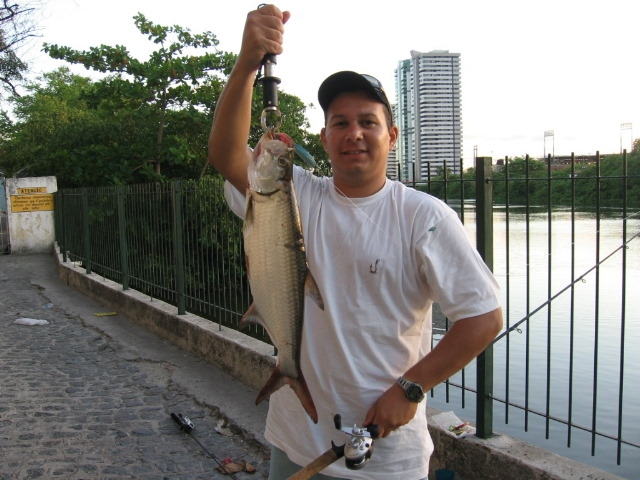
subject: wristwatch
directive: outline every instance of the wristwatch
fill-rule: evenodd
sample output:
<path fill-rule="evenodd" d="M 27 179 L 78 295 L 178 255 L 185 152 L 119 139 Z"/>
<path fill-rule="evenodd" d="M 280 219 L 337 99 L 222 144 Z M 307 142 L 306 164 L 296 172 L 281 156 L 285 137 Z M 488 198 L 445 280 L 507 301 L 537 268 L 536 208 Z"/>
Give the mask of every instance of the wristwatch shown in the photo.
<path fill-rule="evenodd" d="M 416 403 L 420 403 L 423 399 L 425 395 L 423 390 L 420 384 L 413 382 L 407 380 L 402 377 L 399 377 L 396 382 L 405 392 L 407 399 L 411 401 Z"/>

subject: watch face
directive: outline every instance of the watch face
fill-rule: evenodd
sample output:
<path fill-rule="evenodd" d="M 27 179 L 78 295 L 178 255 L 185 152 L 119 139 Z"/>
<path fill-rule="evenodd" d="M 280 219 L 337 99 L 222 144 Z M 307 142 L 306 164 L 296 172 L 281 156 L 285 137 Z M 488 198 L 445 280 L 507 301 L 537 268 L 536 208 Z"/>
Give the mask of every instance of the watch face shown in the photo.
<path fill-rule="evenodd" d="M 412 384 L 407 387 L 406 392 L 407 396 L 411 401 L 419 403 L 423 398 L 424 394 L 420 386 L 418 385 Z"/>

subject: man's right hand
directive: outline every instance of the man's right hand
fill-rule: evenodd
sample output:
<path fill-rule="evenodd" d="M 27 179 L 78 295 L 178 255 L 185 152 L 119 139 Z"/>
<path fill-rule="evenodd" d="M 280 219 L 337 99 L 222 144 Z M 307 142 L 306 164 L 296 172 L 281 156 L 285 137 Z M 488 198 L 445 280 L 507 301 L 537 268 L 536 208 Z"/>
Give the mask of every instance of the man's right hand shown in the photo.
<path fill-rule="evenodd" d="M 241 49 L 238 60 L 245 69 L 257 71 L 260 67 L 266 54 L 279 54 L 283 52 L 283 41 L 284 25 L 290 17 L 288 10 L 283 12 L 274 5 L 266 5 L 249 13 L 246 20 Z"/>

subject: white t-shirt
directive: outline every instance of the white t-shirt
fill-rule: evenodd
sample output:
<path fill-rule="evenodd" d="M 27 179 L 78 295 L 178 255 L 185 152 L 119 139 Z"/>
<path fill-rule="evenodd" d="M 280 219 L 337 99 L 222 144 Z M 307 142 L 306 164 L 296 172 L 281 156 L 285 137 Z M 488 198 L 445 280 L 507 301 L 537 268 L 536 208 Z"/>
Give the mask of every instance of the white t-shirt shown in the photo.
<path fill-rule="evenodd" d="M 286 452 L 293 462 L 305 466 L 329 448 L 332 440 L 340 446 L 349 438 L 334 428 L 333 416 L 340 413 L 344 426 L 361 425 L 369 408 L 398 378 L 430 351 L 432 330 L 431 317 L 432 302 L 438 302 L 444 314 L 453 321 L 489 312 L 499 307 L 499 286 L 471 243 L 456 213 L 443 202 L 427 194 L 408 188 L 399 182 L 388 180 L 382 190 L 369 197 L 351 199 L 337 194 L 331 178 L 318 178 L 296 166 L 294 176 L 309 266 L 324 299 L 325 311 L 320 310 L 312 300 L 306 300 L 301 358 L 301 367 L 319 414 L 318 425 L 311 422 L 291 388 L 284 387 L 271 395 L 265 435 L 269 442 Z M 347 470 L 341 460 L 321 472 L 326 475 L 354 479 L 426 479 L 433 446 L 428 430 L 423 401 L 412 421 L 385 438 L 377 440 L 370 462 L 361 470 Z M 224 187 L 227 201 L 235 213 L 243 217 L 245 205 L 244 197 L 227 182 Z"/>

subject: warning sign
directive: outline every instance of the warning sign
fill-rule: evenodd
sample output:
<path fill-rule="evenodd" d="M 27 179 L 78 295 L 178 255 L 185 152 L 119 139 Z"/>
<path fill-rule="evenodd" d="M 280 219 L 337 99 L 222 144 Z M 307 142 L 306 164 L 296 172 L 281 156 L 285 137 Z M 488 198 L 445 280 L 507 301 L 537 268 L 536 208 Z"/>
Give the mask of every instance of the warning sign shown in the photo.
<path fill-rule="evenodd" d="M 43 193 L 47 193 L 46 187 L 29 187 L 27 188 L 18 188 L 17 190 L 18 194 L 22 195 L 35 194 Z"/>
<path fill-rule="evenodd" d="M 13 213 L 40 211 L 53 211 L 54 209 L 53 194 L 36 194 L 32 195 L 11 195 L 11 209 Z"/>

